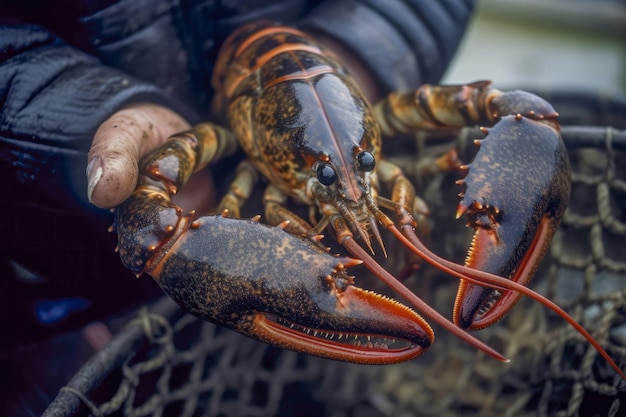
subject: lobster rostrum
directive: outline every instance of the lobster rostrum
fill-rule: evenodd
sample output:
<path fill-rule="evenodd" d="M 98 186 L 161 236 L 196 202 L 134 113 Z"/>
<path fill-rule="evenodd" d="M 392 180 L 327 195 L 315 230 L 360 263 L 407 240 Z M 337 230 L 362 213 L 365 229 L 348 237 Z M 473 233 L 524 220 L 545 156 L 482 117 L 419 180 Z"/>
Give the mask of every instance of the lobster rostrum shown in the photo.
<path fill-rule="evenodd" d="M 554 109 L 542 99 L 524 92 L 502 93 L 483 81 L 463 86 L 424 86 L 411 93 L 392 93 L 372 108 L 356 83 L 333 56 L 307 35 L 292 28 L 260 23 L 245 26 L 231 35 L 220 52 L 212 82 L 216 91 L 214 110 L 229 128 L 206 122 L 173 137 L 142 160 L 138 186 L 130 198 L 116 209 L 115 227 L 121 259 L 130 271 L 150 274 L 168 295 L 193 314 L 276 346 L 343 361 L 378 364 L 401 362 L 422 354 L 435 339 L 431 327 L 417 312 L 394 300 L 356 286 L 347 269 L 361 263 L 420 312 L 464 340 L 501 361 L 507 360 L 464 330 L 485 327 L 500 319 L 523 293 L 555 311 L 582 333 L 622 377 L 626 376 L 604 350 L 577 322 L 552 302 L 526 287 L 558 226 L 569 196 L 569 167 Z M 475 234 L 464 266 L 445 260 L 428 250 L 414 232 L 421 205 L 413 187 L 400 168 L 381 158 L 381 137 L 423 129 L 455 128 L 478 124 L 491 126 L 473 162 L 460 168 L 467 171 L 457 216 L 467 215 Z M 370 255 L 376 245 L 385 250 L 379 227 L 384 226 L 412 253 L 462 281 L 454 308 L 454 324 L 435 311 L 382 267 Z M 186 213 L 170 200 L 193 173 L 241 148 L 247 156 L 239 166 L 229 191 L 221 200 L 216 216 L 199 216 L 193 211 Z M 265 221 L 240 219 L 240 212 L 261 174 L 269 183 L 264 193 Z M 331 228 L 352 257 L 331 255 L 321 243 L 322 232 Z M 286 207 L 287 198 L 310 207 L 310 220 L 304 219 Z M 379 186 L 391 190 L 389 199 L 379 194 Z M 395 222 L 382 209 L 394 213 Z"/>

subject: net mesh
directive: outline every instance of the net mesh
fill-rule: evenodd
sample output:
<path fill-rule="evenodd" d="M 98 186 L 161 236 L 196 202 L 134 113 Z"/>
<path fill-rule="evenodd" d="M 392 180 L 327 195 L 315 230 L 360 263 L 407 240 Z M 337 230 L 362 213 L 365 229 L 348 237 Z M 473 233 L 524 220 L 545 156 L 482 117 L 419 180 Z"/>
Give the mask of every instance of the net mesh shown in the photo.
<path fill-rule="evenodd" d="M 502 365 L 441 330 L 437 332 L 436 342 L 423 357 L 394 366 L 361 366 L 320 359 L 277 349 L 203 322 L 181 312 L 171 301 L 165 299 L 141 311 L 106 349 L 95 355 L 61 391 L 44 415 L 145 416 L 287 416 L 310 415 L 343 416 L 459 416 L 549 416 L 626 415 L 626 384 L 576 331 L 538 303 L 523 299 L 501 322 L 477 335 L 513 361 Z M 626 363 L 626 136 L 626 101 L 583 95 L 543 93 L 562 114 L 563 131 L 573 171 L 572 199 L 562 224 L 532 286 L 563 307 L 591 333 L 623 367 Z M 430 246 L 445 257 L 462 262 L 470 237 L 460 222 L 451 222 L 458 199 L 453 176 L 428 172 L 434 157 L 453 144 L 466 159 L 478 132 L 467 129 L 455 137 L 419 138 L 398 145 L 391 144 L 389 156 L 410 174 L 432 210 Z M 405 283 L 443 313 L 451 311 L 458 282 L 426 266 Z M 393 149 L 401 149 L 400 154 L 420 155 L 419 159 L 393 155 Z M 393 256 L 385 262 L 392 269 L 401 262 Z"/>

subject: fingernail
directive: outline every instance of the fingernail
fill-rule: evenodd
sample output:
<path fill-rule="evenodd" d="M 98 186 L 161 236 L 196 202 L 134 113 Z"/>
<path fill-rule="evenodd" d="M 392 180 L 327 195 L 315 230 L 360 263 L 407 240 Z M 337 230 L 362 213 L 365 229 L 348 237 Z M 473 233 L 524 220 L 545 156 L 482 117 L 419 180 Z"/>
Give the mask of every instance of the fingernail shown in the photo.
<path fill-rule="evenodd" d="M 94 157 L 89 163 L 86 170 L 87 177 L 88 183 L 88 188 L 87 192 L 88 200 L 93 203 L 92 196 L 93 192 L 95 188 L 99 182 L 102 176 L 103 170 L 100 161 L 100 157 Z"/>

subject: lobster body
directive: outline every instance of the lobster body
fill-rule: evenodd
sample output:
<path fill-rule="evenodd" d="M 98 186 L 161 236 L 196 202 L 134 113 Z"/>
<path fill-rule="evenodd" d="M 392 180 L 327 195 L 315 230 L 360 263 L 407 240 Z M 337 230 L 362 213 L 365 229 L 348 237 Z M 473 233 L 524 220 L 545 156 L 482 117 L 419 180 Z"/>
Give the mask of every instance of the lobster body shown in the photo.
<path fill-rule="evenodd" d="M 302 203 L 311 204 L 315 202 L 306 192 L 311 166 L 321 156 L 326 160 L 344 160 L 343 167 L 350 172 L 343 172 L 343 177 L 359 177 L 354 161 L 355 149 L 364 149 L 376 156 L 380 148 L 380 133 L 371 108 L 355 81 L 335 59 L 303 33 L 293 29 L 260 24 L 247 26 L 233 35 L 225 46 L 216 66 L 213 83 L 216 91 L 217 110 L 228 123 L 255 168 L 282 191 Z M 352 200 L 357 200 L 362 192 L 351 186 L 346 188 Z"/>
<path fill-rule="evenodd" d="M 245 26 L 231 35 L 219 55 L 213 79 L 215 90 L 214 111 L 230 128 L 205 123 L 174 136 L 143 159 L 139 183 L 133 195 L 116 210 L 116 228 L 121 259 L 132 272 L 150 274 L 168 294 L 191 313 L 274 345 L 324 357 L 360 363 L 393 363 L 411 359 L 427 350 L 435 337 L 431 328 L 417 313 L 397 301 L 357 287 L 345 269 L 361 263 L 417 309 L 465 341 L 501 360 L 505 358 L 440 315 L 379 265 L 355 240 L 360 239 L 372 253 L 371 237 L 385 250 L 378 226 L 386 227 L 409 251 L 442 270 L 462 279 L 454 311 L 455 324 L 469 330 L 492 324 L 509 310 L 521 294 L 533 297 L 562 316 L 585 336 L 622 376 L 626 377 L 599 344 L 558 306 L 526 287 L 558 226 L 569 195 L 569 167 L 554 108 L 540 98 L 524 92 L 502 93 L 483 81 L 463 86 L 424 86 L 414 92 L 395 92 L 371 107 L 353 78 L 343 69 L 338 60 L 308 36 L 295 29 L 261 23 Z M 472 164 L 458 167 L 468 172 L 457 215 L 467 214 L 475 233 L 465 266 L 440 258 L 425 247 L 414 232 L 420 201 L 400 168 L 381 158 L 382 137 L 424 129 L 456 128 L 479 123 L 493 125 Z M 223 215 L 198 217 L 194 211 L 185 214 L 170 199 L 194 172 L 241 147 L 246 155 L 218 209 Z M 254 220 L 237 219 L 260 173 L 269 183 L 264 195 L 266 226 Z M 335 231 L 338 241 L 354 258 L 334 256 L 322 248 L 320 233 L 330 227 Z M 287 197 L 310 207 L 308 222 L 287 208 Z M 379 182 L 391 191 L 389 199 L 379 195 Z M 382 209 L 393 212 L 395 222 Z"/>

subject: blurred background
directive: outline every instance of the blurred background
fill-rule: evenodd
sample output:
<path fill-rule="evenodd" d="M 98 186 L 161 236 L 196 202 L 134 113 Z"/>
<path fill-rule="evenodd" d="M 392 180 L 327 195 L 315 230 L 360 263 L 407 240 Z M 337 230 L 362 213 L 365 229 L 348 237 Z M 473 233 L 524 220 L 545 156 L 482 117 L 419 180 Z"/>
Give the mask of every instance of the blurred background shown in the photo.
<path fill-rule="evenodd" d="M 444 79 L 445 83 L 463 83 L 480 79 L 492 79 L 498 88 L 569 89 L 589 92 L 617 94 L 626 92 L 626 0 L 479 0 L 477 11 L 459 51 Z"/>

